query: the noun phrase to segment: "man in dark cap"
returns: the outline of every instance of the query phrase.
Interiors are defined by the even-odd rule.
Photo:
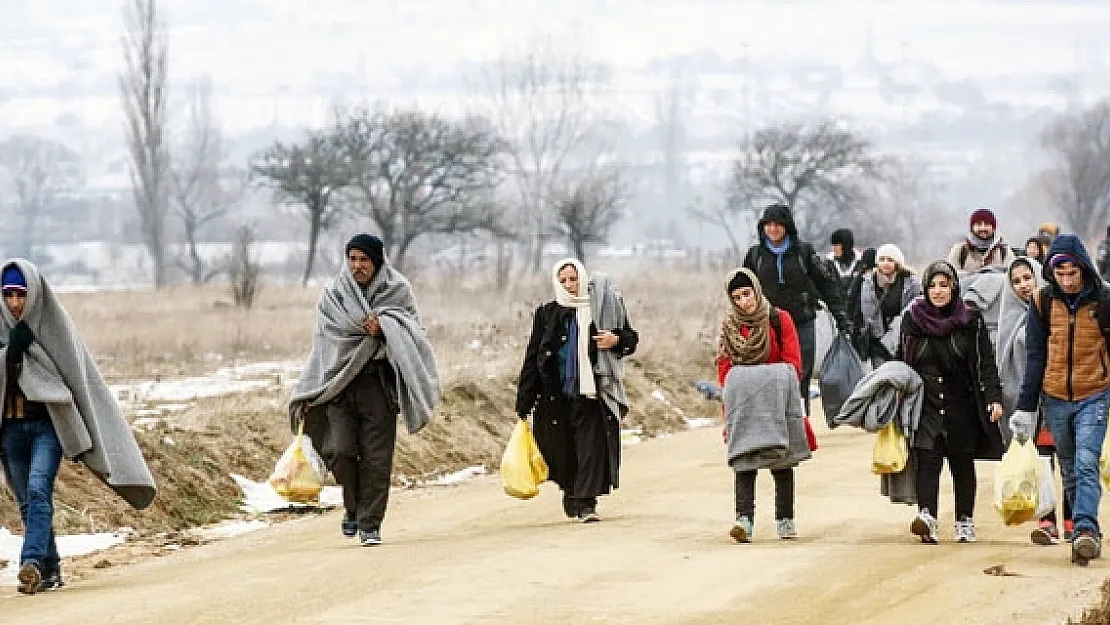
[[[816,333],[815,321],[819,304],[823,303],[833,317],[841,334],[851,337],[853,328],[845,310],[843,290],[838,278],[810,244],[799,240],[797,231],[790,208],[782,204],[774,204],[767,207],[757,225],[758,244],[749,249],[743,265],[755,273],[763,287],[765,297],[776,307],[787,311],[795,322],[802,353],[802,376],[801,393],[806,414],[809,415],[809,383],[812,377],[815,357]]]
[[[346,268],[324,291],[318,305],[317,327],[311,356],[292,394],[289,410],[295,424],[304,418],[304,432],[314,441],[328,467],[342,487],[345,511],[341,526],[344,537],[358,537],[362,546],[382,544],[381,530],[389,495],[398,413],[403,415],[410,434],[419,431],[429,420],[441,391],[434,358],[418,313],[410,283],[386,261],[382,241],[376,236],[358,233],[345,245]]]
[[[831,256],[843,289],[846,293],[859,273],[860,258],[854,247],[854,235],[851,229],[844,228],[835,230],[830,236]]]
[[[981,208],[972,212],[969,219],[970,235],[952,247],[946,260],[960,272],[974,272],[988,266],[1009,267],[1015,257],[1014,252],[997,230],[997,221],[994,212],[987,208]]]

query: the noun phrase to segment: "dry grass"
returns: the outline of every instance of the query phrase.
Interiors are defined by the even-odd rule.
[[[253,311],[230,309],[225,289],[182,287],[161,292],[65,294],[63,300],[108,378],[118,380],[200,374],[231,363],[305,358],[309,350],[319,288],[265,287]],[[531,328],[532,310],[552,296],[546,280],[508,296],[497,295],[488,287],[466,286],[450,280],[418,281],[414,285],[444,379],[444,399],[432,424],[417,436],[400,433],[395,464],[398,484],[411,484],[475,464],[495,469],[513,423],[517,372]],[[57,490],[57,527],[61,532],[100,531],[127,525],[145,532],[177,530],[235,515],[240,494],[228,473],[235,472],[263,480],[289,439],[285,406],[289,391],[277,389],[198,401],[169,425],[136,434],[159,485],[159,497],[150,510],[135,514],[79,465],[64,463]],[[690,380],[713,376],[712,347],[724,303],[718,276],[670,271],[613,272],[623,290],[634,327],[642,334],[639,352],[628,361],[626,382],[633,408],[624,425],[650,435],[685,428],[684,416],[712,416],[719,410],[691,388]],[[7,493],[0,493],[0,526],[18,527],[18,514]],[[670,404],[651,397],[661,390]]]

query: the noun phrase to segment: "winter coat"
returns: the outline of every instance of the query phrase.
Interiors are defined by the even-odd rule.
[[[892,333],[896,337],[900,329],[896,324],[899,316],[914,299],[923,293],[920,279],[907,271],[902,271],[887,290],[880,295],[874,273],[862,282],[860,301],[861,319],[867,336],[872,339],[882,339]],[[896,346],[897,340],[881,342]],[[897,294],[891,291],[901,286]]]
[[[1008,267],[1015,257],[1013,250],[1005,241],[1002,236],[998,236],[994,244],[985,254],[977,251],[968,239],[953,245],[947,258],[948,262],[959,271],[966,272],[977,271],[989,265]]]
[[[1000,459],[1004,450],[1002,434],[998,424],[990,421],[987,404],[1002,402],[1002,391],[988,330],[981,314],[975,311],[969,324],[959,327],[945,338],[928,336],[918,327],[911,313],[903,316],[902,338],[896,358],[913,367],[925,382],[920,422],[912,440],[913,447],[920,449],[934,449],[940,438],[944,436],[944,451],[973,454],[977,459],[992,460]]]
[[[757,225],[759,244],[749,248],[743,265],[755,273],[761,283],[765,297],[775,306],[788,312],[797,325],[811,322],[815,319],[819,304],[822,300],[839,324],[847,321],[844,306],[844,296],[840,282],[825,260],[820,257],[809,243],[799,241],[797,229],[790,211],[784,207],[773,207],[768,209]],[[783,282],[779,282],[778,257],[768,249],[763,230],[764,225],[769,222],[783,223],[791,246],[782,256]]]
[[[767,360],[764,364],[786,363],[792,365],[800,380],[802,368],[800,345],[796,328],[789,314],[785,311],[779,309],[781,334],[781,339],[772,324],[768,329],[768,340],[770,344]],[[727,358],[720,357],[717,361],[718,379],[722,389],[729,372],[735,365]],[[746,338],[749,334],[749,329],[744,327],[743,333]]]
[[[558,355],[568,339],[567,326],[576,312],[553,301],[538,307],[534,314],[533,328],[525,354],[518,385],[516,411],[518,415],[533,414],[533,431],[537,444],[549,467],[549,478],[565,489],[569,488],[576,468],[570,464],[575,460],[573,434],[569,426],[573,402],[580,399],[564,395]],[[604,408],[606,423],[611,484],[615,487],[619,485],[620,433],[619,416]],[[638,333],[626,322],[623,328],[604,328],[616,334],[619,340],[612,351],[624,358],[634,353],[638,343]],[[589,341],[589,360],[596,366],[598,353],[595,341]],[[591,323],[589,330],[591,337],[599,332],[596,325]]]
[[[1049,290],[1047,301],[1039,301],[1040,293],[1034,296],[1034,305],[1030,306],[1026,324],[1027,366],[1018,405],[1018,410],[1035,411],[1039,403],[1041,393],[1060,400],[1076,402],[1110,389],[1110,360],[1107,353],[1107,346],[1099,327],[1097,313],[1100,290],[1106,288],[1081,241],[1075,235],[1065,234],[1054,239],[1049,254],[1050,259],[1056,254],[1069,254],[1078,260],[1084,279],[1084,289],[1069,306],[1048,265],[1042,271]],[[1045,328],[1042,317],[1050,306],[1050,328]]]

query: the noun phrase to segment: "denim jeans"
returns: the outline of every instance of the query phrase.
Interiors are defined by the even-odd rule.
[[[1043,410],[1048,428],[1055,442],[1062,472],[1065,495],[1071,503],[1076,535],[1085,530],[1099,535],[1098,509],[1101,496],[1101,489],[1099,461],[1107,424],[1107,396],[1105,392],[1077,402],[1070,402],[1045,396],[1043,402]]]
[[[54,509],[53,500],[54,484],[62,456],[61,444],[49,418],[30,418],[26,419],[6,419],[0,427],[0,451],[6,478],[17,500],[24,529],[24,539],[20,559],[20,564],[35,561],[45,573],[58,569],[59,557],[52,525]]]

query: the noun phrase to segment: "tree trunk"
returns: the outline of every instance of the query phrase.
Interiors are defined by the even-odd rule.
[[[311,277],[315,258],[318,240],[321,228],[321,212],[318,210],[312,210],[310,221],[309,247],[305,270],[302,280],[302,286],[307,286],[308,279]]]
[[[21,253],[27,259],[35,263],[34,252],[34,242],[36,209],[30,207],[24,207],[23,232],[23,239],[21,247]]]
[[[503,241],[498,241],[497,246],[497,257],[495,271],[495,279],[499,292],[503,293],[508,292],[512,262],[512,255],[508,244]]]
[[[191,278],[194,285],[202,285],[204,282],[204,270],[203,263],[199,255],[195,238],[195,229],[190,227],[186,227],[191,265]]]
[[[583,240],[578,238],[572,240],[573,249],[574,249],[575,256],[581,263],[585,264],[586,260],[585,253],[585,244]]]

